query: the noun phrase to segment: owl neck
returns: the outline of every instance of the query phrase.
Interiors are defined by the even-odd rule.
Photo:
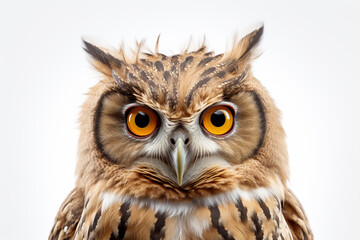
[[[259,188],[246,190],[239,188],[234,189],[234,190],[210,196],[191,199],[184,201],[179,201],[162,199],[143,198],[139,198],[115,192],[116,191],[100,191],[94,194],[95,189],[102,189],[97,186],[93,189],[91,189],[88,195],[94,200],[101,203],[102,212],[116,203],[130,202],[142,208],[148,208],[167,213],[171,215],[187,214],[199,207],[208,207],[225,205],[229,203],[235,203],[241,200],[250,201],[255,200],[260,201],[272,198],[276,199],[279,205],[283,198],[282,195],[282,189],[274,186],[266,188],[262,187]]]

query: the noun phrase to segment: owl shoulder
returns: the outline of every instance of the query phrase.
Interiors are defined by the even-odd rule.
[[[62,204],[55,218],[55,222],[49,236],[48,240],[73,239],[78,224],[83,211],[84,205],[84,201],[85,197],[82,189],[78,188],[74,188],[67,197]]]
[[[286,221],[289,227],[292,234],[294,240],[312,240],[314,239],[309,223],[302,206],[300,202],[291,190],[287,189],[285,192],[285,196],[284,203],[282,211]]]

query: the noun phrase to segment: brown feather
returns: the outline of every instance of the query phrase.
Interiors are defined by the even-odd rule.
[[[294,240],[313,240],[314,238],[312,232],[310,228],[309,222],[305,214],[305,212],[300,202],[293,193],[290,189],[286,189],[285,194],[284,205],[282,211],[284,215],[286,221],[292,233]]]
[[[56,216],[54,225],[50,233],[49,240],[73,239],[75,232],[83,210],[84,204],[84,194],[82,190],[78,188],[74,188],[70,193],[61,206]]]
[[[126,201],[115,201],[107,208],[103,208],[103,200],[100,193],[102,190],[101,184],[96,184],[89,192],[91,195],[90,201],[84,211],[84,225],[78,227],[75,239],[121,239],[132,240],[155,239],[164,239],[169,240],[178,239],[181,230],[182,240],[195,239],[280,239],[291,239],[289,230],[280,210],[281,207],[277,198],[270,196],[270,197],[258,200],[253,198],[249,199],[239,199],[235,202],[226,202],[222,204],[209,206],[201,205],[194,206],[192,211],[176,214],[170,214],[155,209],[151,206],[144,205],[140,205]]]

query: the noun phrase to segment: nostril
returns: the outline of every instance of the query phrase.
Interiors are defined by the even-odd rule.
[[[175,145],[176,143],[177,142],[173,139],[175,138],[171,138],[170,140],[171,144]],[[185,145],[189,143],[189,139],[187,139],[189,138],[185,139],[184,143]]]

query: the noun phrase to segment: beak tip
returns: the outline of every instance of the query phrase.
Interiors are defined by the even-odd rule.
[[[179,187],[180,186],[181,188],[182,184],[182,179],[178,179],[177,183]]]

